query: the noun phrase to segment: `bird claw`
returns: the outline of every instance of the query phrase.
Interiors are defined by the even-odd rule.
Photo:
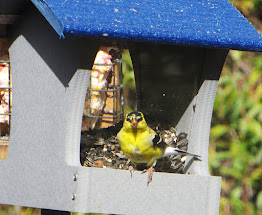
[[[147,187],[152,180],[153,172],[156,170],[151,166],[150,168],[146,169],[143,170],[141,174],[143,174],[147,172],[148,172],[148,176]]]
[[[129,166],[128,169],[130,171],[131,177],[131,179],[134,171],[134,170],[133,166]]]

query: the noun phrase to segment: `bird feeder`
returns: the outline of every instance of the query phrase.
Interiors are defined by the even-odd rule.
[[[74,0],[70,1],[54,0],[33,0],[27,6],[27,10],[21,15],[19,20],[8,33],[10,44],[9,53],[12,72],[13,99],[11,133],[9,151],[6,159],[0,162],[0,203],[75,212],[91,212],[121,214],[219,214],[219,206],[221,178],[209,175],[208,169],[208,154],[210,126],[213,106],[221,70],[229,50],[262,51],[262,37],[242,15],[227,0],[169,1],[152,0],[148,1]],[[189,143],[188,151],[201,156],[201,161],[195,162],[187,169],[186,174],[160,173],[155,171],[152,184],[146,185],[146,176],[135,170],[132,179],[128,170],[122,170],[81,166],[79,157],[81,128],[85,99],[95,57],[99,47],[108,41],[130,50],[136,79],[138,110],[143,112],[148,122],[159,127],[174,126],[178,132],[186,132]],[[192,162],[188,158],[186,163]]]

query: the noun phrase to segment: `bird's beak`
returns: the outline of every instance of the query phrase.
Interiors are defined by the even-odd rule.
[[[137,120],[136,121],[135,119],[131,121],[132,126],[133,128],[137,128],[138,123]]]

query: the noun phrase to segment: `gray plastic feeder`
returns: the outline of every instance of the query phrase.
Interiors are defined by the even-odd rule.
[[[9,51],[12,71],[13,101],[11,135],[9,151],[6,159],[0,162],[0,203],[75,212],[90,212],[122,214],[219,214],[219,208],[221,177],[211,176],[208,171],[208,153],[210,126],[213,106],[220,74],[229,49],[256,51],[262,51],[262,37],[241,14],[226,0],[206,0],[190,2],[182,0],[170,2],[157,0],[143,1],[93,1],[31,0],[35,5],[29,4],[27,10],[9,32],[10,47]],[[129,170],[105,169],[81,166],[79,153],[82,116],[86,92],[95,55],[100,45],[106,39],[113,39],[127,45],[130,50],[135,72],[137,88],[139,109],[143,112],[150,123],[175,126],[177,130],[188,134],[189,144],[188,151],[202,156],[202,161],[194,162],[186,174],[154,173],[153,180],[147,187],[147,176],[136,171],[131,179]]]

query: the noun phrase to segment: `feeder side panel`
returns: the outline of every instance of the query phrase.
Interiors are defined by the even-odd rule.
[[[202,61],[202,71],[199,77],[199,81],[198,83],[199,89],[192,103],[191,109],[194,113],[192,119],[191,131],[189,137],[189,146],[188,150],[193,151],[197,154],[199,154],[203,157],[201,162],[194,162],[189,172],[195,174],[205,175],[209,175],[208,168],[209,139],[212,115],[214,102],[216,95],[217,88],[219,79],[226,57],[229,51],[225,49],[206,49],[204,57]]]
[[[44,208],[72,208],[72,204],[71,196],[74,191],[75,186],[72,178],[76,170],[72,168],[70,169],[66,166],[65,159],[65,148],[64,141],[66,126],[66,115],[68,111],[68,106],[66,102],[65,89],[45,62],[37,53],[26,39],[21,35],[15,42],[10,49],[10,58],[12,62],[13,86],[13,107],[11,133],[9,152],[6,160],[2,161],[0,166],[1,170],[1,203]]]
[[[75,193],[77,185],[73,178],[77,172],[77,166],[71,167],[66,164],[66,139],[68,129],[68,114],[74,97],[71,88],[77,85],[75,74],[78,68],[91,68],[98,48],[97,44],[93,41],[81,39],[77,40],[73,38],[66,40],[60,40],[54,31],[36,10],[37,14],[28,13],[27,15],[16,28],[16,32],[12,32],[13,41],[10,50],[10,56],[13,79],[13,107],[10,146],[8,155],[6,160],[0,161],[0,202],[3,204],[9,204],[41,208],[47,208],[59,210],[73,211],[75,206],[72,196]],[[70,164],[75,164],[77,159],[79,159],[79,153],[71,150],[72,156],[67,156]],[[77,126],[81,132],[81,123]],[[73,124],[72,130],[76,129]],[[84,97],[79,99],[84,101]],[[80,138],[77,143],[80,144]]]
[[[153,180],[147,187],[147,175],[143,174],[139,171],[135,171],[132,178],[128,170],[122,170],[95,168],[91,167],[90,168],[80,167],[79,170],[77,196],[81,197],[76,200],[77,204],[76,211],[81,212],[85,212],[119,214],[143,214],[147,215],[170,214],[210,215],[214,215],[218,214],[219,208],[219,204],[221,177],[176,174],[162,173],[154,172]]]

